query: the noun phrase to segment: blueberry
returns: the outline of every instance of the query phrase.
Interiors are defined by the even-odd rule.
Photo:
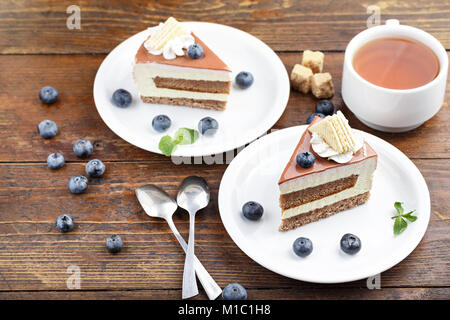
[[[71,193],[78,194],[84,193],[88,187],[88,180],[85,176],[79,175],[81,176],[73,176],[69,179],[68,184],[68,188]]]
[[[222,293],[222,296],[223,300],[247,300],[247,293],[245,288],[239,284],[237,283],[231,283],[225,287]]]
[[[49,155],[47,159],[47,164],[50,169],[58,169],[64,166],[65,162],[63,155],[62,155],[58,153],[53,153]]]
[[[48,139],[52,138],[56,135],[58,131],[58,127],[56,123],[54,121],[50,120],[44,120],[38,124],[38,131],[42,138]]]
[[[85,158],[90,156],[93,151],[93,147],[92,143],[88,140],[83,139],[79,139],[79,140],[75,142],[73,146],[73,150],[76,155],[81,158]]]
[[[121,251],[123,247],[123,241],[119,235],[113,235],[106,239],[106,247],[109,253],[117,253]]]
[[[262,206],[258,203],[254,201],[249,201],[243,205],[242,210],[243,215],[248,219],[253,220],[257,220],[261,218],[263,214],[264,210]]]
[[[325,115],[321,113],[313,113],[307,118],[306,123],[306,124],[310,124],[314,119],[317,115],[318,116],[321,118],[325,118]]]
[[[206,118],[201,119],[198,124],[198,129],[201,134],[206,135],[214,135],[217,131],[219,127],[219,125],[217,121],[213,118],[209,117],[204,117]]]
[[[152,121],[152,126],[155,131],[159,132],[163,132],[167,130],[171,125],[171,121],[169,117],[165,115],[158,115],[154,117]]]
[[[204,50],[202,46],[200,44],[194,43],[188,47],[187,53],[189,57],[193,59],[197,59],[203,56]]]
[[[244,71],[242,71],[238,73],[235,79],[236,84],[242,89],[245,89],[249,87],[253,84],[254,80],[253,76],[250,72]]]
[[[86,164],[86,166],[85,170],[88,175],[95,178],[102,176],[105,171],[105,167],[104,163],[101,160],[95,159],[91,160]]]
[[[293,246],[293,250],[297,256],[304,257],[310,255],[313,249],[313,245],[311,240],[307,238],[303,237],[299,237],[294,241]]]
[[[115,105],[121,108],[124,108],[129,107],[132,101],[132,97],[130,93],[127,90],[123,89],[119,89],[115,91],[112,96],[112,100]]]
[[[72,231],[74,227],[74,223],[72,217],[66,214],[61,214],[56,220],[56,227],[58,231],[63,232],[67,232]]]
[[[297,164],[301,167],[304,168],[308,168],[312,166],[314,164],[315,160],[315,156],[310,152],[302,152],[298,154],[297,153],[296,160]]]
[[[45,104],[52,104],[57,101],[58,95],[58,91],[53,87],[49,86],[45,86],[40,90],[39,95],[40,100]]]
[[[316,107],[315,109],[316,113],[320,113],[325,115],[332,115],[334,112],[334,106],[332,102],[326,99],[322,99],[317,102]]]
[[[340,244],[341,248],[344,252],[348,254],[353,255],[359,252],[361,248],[361,242],[359,238],[355,235],[348,233],[341,238]]]

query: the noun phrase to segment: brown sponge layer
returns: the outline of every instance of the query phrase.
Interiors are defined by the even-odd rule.
[[[171,78],[166,78],[157,76],[153,79],[157,88],[163,88],[180,90],[187,91],[203,92],[214,93],[222,93],[226,94],[230,93],[231,81],[217,81],[195,80],[191,80]]]
[[[353,187],[356,183],[359,175],[351,175],[351,176],[337,180],[317,186],[308,188],[301,190],[285,194],[280,194],[280,207],[283,209],[289,209],[306,203],[311,202],[336,193],[340,192],[344,190]]]
[[[183,98],[175,98],[159,97],[141,96],[142,100],[147,103],[160,104],[174,105],[179,106],[186,106],[190,107],[207,109],[218,110],[225,110],[226,106],[226,101],[210,100],[193,99]]]
[[[368,200],[370,196],[370,191],[362,194],[349,198],[343,200],[324,207],[313,210],[296,216],[285,219],[283,219],[279,228],[279,231],[288,231],[307,224],[313,222],[323,219],[342,211],[355,207],[364,203]]]

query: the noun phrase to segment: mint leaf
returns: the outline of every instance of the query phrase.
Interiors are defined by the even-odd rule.
[[[396,209],[398,214],[392,217],[392,219],[395,219],[394,225],[393,230],[394,228],[394,233],[395,235],[399,235],[401,233],[406,229],[408,225],[407,221],[412,222],[416,221],[418,217],[411,214],[417,210],[414,210],[404,214],[404,209],[402,205],[402,202],[395,202],[394,205],[395,209]]]
[[[397,211],[399,215],[403,214],[404,210],[402,206],[402,202],[396,202],[395,201],[394,206]]]
[[[199,135],[198,131],[197,131],[193,129],[185,128],[181,128],[176,131],[174,138],[174,140],[177,144],[184,145],[192,144],[198,139]]]
[[[198,138],[199,134],[197,130],[186,128],[181,128],[176,131],[173,139],[168,135],[162,137],[159,143],[159,148],[164,155],[169,156],[176,150],[178,144],[183,145],[193,144]]]
[[[406,218],[408,221],[413,222],[417,220],[417,216],[414,216],[411,214],[415,212],[415,210],[412,211],[407,213],[408,214],[403,214],[402,217]]]
[[[159,143],[159,148],[165,156],[169,156],[176,150],[177,144],[177,143],[168,135],[162,137]]]
[[[407,227],[407,222],[400,216],[398,216],[395,221],[394,224],[394,234],[397,235],[401,234]]]

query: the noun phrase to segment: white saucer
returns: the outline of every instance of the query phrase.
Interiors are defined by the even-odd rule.
[[[279,232],[280,217],[278,180],[306,126],[298,126],[277,131],[259,139],[240,152],[228,167],[221,181],[219,192],[219,208],[222,221],[227,231],[236,244],[252,259],[268,269],[285,276],[304,281],[320,283],[339,283],[357,280],[378,274],[392,267],[404,259],[416,248],[426,231],[430,217],[430,196],[425,180],[414,164],[400,151],[390,144],[370,134],[361,132],[366,140],[378,154],[378,165],[374,175],[373,185],[369,201],[365,204],[311,224],[286,232]],[[397,236],[393,234],[393,216],[396,211],[393,206],[396,201],[404,202],[405,211],[416,209],[417,220],[409,225],[403,233]],[[361,251],[353,256],[343,253],[340,248],[340,239],[346,233],[353,233],[361,239],[362,244]],[[262,204],[265,211],[260,221],[248,221],[241,213],[241,206],[250,199]],[[302,235],[313,241],[313,252],[306,258],[297,257],[293,252],[292,247],[293,241]]]
[[[233,84],[226,111],[217,111],[144,103],[140,99],[132,74],[132,67],[135,55],[139,47],[149,34],[148,30],[138,33],[118,45],[105,59],[98,70],[94,84],[94,100],[100,116],[110,129],[123,139],[136,146],[152,152],[159,153],[158,144],[161,137],[166,134],[173,135],[178,128],[185,127],[197,129],[199,120],[204,117],[211,116],[219,122],[219,130],[214,137],[202,137],[192,145],[179,146],[173,156],[199,156],[215,154],[238,148],[266,133],[277,121],[284,111],[288,101],[290,89],[289,77],[283,64],[277,55],[263,42],[247,33],[231,27],[210,23],[190,22],[185,24],[231,67],[233,79],[241,71],[251,71],[255,80],[251,87],[244,90],[238,88]],[[133,96],[133,103],[129,108],[123,109],[114,106],[111,100],[112,93],[119,88],[127,89]],[[166,114],[172,119],[172,127],[164,134],[154,132],[151,125],[153,117],[159,114]]]

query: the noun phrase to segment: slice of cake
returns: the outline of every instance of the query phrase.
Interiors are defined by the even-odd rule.
[[[165,104],[219,110],[224,110],[230,93],[231,81],[231,71],[228,67],[207,45],[175,19],[171,17],[164,23],[152,29],[150,37],[141,45],[135,57],[134,76],[142,100],[148,103]],[[196,51],[196,55],[187,55],[187,49],[194,44],[201,48]]]
[[[373,176],[377,163],[377,155],[367,142],[365,142],[360,134],[349,127],[347,120],[339,110],[335,115],[322,118],[316,117],[303,134],[279,180],[280,196],[280,205],[282,213],[282,220],[279,230],[286,231],[330,216],[341,211],[363,204],[369,199]],[[297,154],[309,151],[316,159],[310,167],[305,168],[297,164]]]

